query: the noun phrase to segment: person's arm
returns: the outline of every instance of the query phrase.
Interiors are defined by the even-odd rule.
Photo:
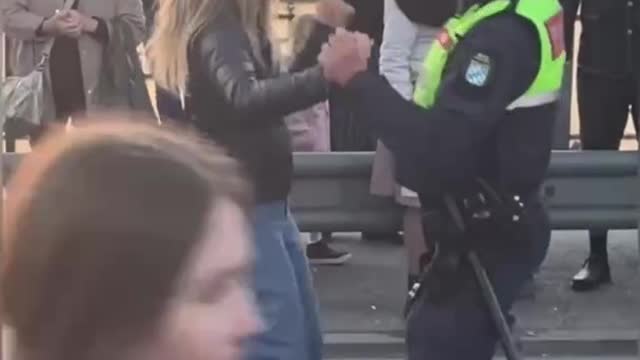
[[[95,39],[103,43],[108,43],[109,39],[109,32],[107,22],[103,19],[99,17],[93,17],[87,18],[85,28],[85,32],[91,36]]]
[[[0,5],[2,26],[3,30],[9,37],[20,40],[34,40],[45,36],[42,31],[42,27],[46,17],[30,12],[28,6],[28,0],[2,0]]]
[[[294,57],[288,70],[290,72],[297,72],[308,68],[317,65],[317,57],[321,50],[322,45],[328,41],[330,35],[334,32],[334,28],[319,21],[316,21],[313,29],[302,50],[298,53],[293,55]]]
[[[502,118],[509,104],[524,93],[535,77],[539,66],[539,42],[532,26],[514,15],[503,15],[484,22],[471,31],[461,43],[453,56],[443,79],[435,104],[427,110],[403,99],[383,78],[360,72],[351,82],[347,88],[352,97],[357,118],[367,122],[374,131],[396,156],[402,168],[398,169],[405,181],[404,185],[413,190],[418,190],[426,177],[440,184],[462,180],[471,164],[477,144],[491,134],[498,120]],[[488,71],[486,79],[477,79],[476,85],[466,76],[471,67]],[[488,68],[481,65],[476,67],[478,62],[488,61]]]
[[[316,3],[316,13],[314,17],[314,22],[311,33],[306,40],[303,49],[298,53],[293,55],[293,59],[288,70],[290,72],[297,72],[313,66],[317,64],[317,58],[321,51],[322,45],[328,41],[331,34],[338,28],[347,26],[353,18],[355,14],[355,9],[347,2],[340,0],[322,0]]]
[[[385,0],[384,19],[385,17],[383,39],[380,51],[380,72],[389,82],[405,99],[411,99],[413,91],[413,86],[411,80],[411,55],[416,39],[418,29],[416,25],[410,21],[398,7],[396,0]]]
[[[142,0],[114,0],[117,1],[116,10],[116,15],[127,22],[131,27],[134,40],[139,44],[143,42],[145,38],[145,27],[146,23]],[[108,33],[110,33],[109,22],[106,22]]]
[[[567,62],[573,62],[574,41],[575,27],[575,23],[577,19],[577,14],[579,6],[580,6],[581,0],[560,0],[563,7],[565,28],[564,30],[565,34],[565,40],[567,56]]]
[[[196,54],[203,69],[207,71],[208,80],[234,109],[236,114],[235,118],[250,122],[260,122],[275,116],[284,116],[297,111],[305,109],[327,98],[327,85],[320,65],[299,72],[287,74],[267,79],[257,79],[255,73],[253,62],[249,54],[249,49],[243,47],[240,34],[243,30],[232,26],[218,27],[215,31],[204,34],[195,47]]]

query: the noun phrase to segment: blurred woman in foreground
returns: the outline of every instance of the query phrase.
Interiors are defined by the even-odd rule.
[[[13,178],[9,191],[3,247],[2,290],[3,318],[15,333],[16,353],[11,360],[237,360],[242,358],[241,343],[260,328],[247,284],[247,275],[252,254],[247,223],[249,194],[235,162],[197,138],[146,126],[109,122],[80,128],[47,138],[24,161]]]

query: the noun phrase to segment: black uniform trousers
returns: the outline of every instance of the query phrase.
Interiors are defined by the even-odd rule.
[[[407,330],[407,348],[409,360],[492,360],[499,340],[498,332],[469,265],[465,264],[464,279],[458,279],[460,288],[453,297],[440,304],[431,303],[423,297],[416,301],[415,309],[408,319]],[[499,241],[522,242],[523,246],[514,251],[506,251],[500,254],[500,261],[490,261],[484,257],[482,252],[478,253],[487,271],[495,292],[503,311],[509,320],[516,321],[509,313],[523,285],[544,260],[550,241],[550,231],[549,220],[541,202],[533,201],[527,207],[520,231],[511,238]],[[473,241],[479,244],[495,241],[493,234],[487,234]]]
[[[631,112],[636,132],[638,128],[638,101],[640,100],[638,90],[638,77],[632,75],[616,77],[583,70],[579,68],[577,76],[577,96],[580,120],[580,137],[583,150],[618,150],[623,137],[629,114]],[[607,230],[590,231],[592,255],[606,256],[606,250]]]

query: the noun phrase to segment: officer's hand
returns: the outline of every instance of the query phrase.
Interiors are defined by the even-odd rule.
[[[366,34],[356,33],[349,32],[343,29],[338,29],[334,35],[330,37],[328,44],[324,44],[319,58],[319,62],[323,69],[324,75],[327,81],[344,87],[357,74],[366,70],[371,52],[372,41]]]

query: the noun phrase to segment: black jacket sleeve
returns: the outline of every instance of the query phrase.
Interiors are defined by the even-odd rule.
[[[539,43],[533,25],[514,15],[509,14],[495,17],[480,24],[461,41],[454,53],[445,72],[435,104],[429,109],[424,109],[402,98],[383,78],[367,73],[359,74],[347,87],[359,119],[368,123],[374,131],[396,156],[398,179],[406,187],[419,192],[423,184],[442,184],[459,181],[469,174],[463,171],[471,167],[478,144],[482,142],[494,131],[497,123],[504,116],[507,106],[525,92],[535,77],[539,64]],[[488,63],[486,79],[470,77],[479,58]]]
[[[575,27],[575,23],[577,19],[577,14],[579,6],[580,6],[581,0],[561,0],[564,12],[565,38],[566,49],[567,53],[567,61],[571,62],[573,60],[574,42]]]
[[[257,76],[256,64],[253,60],[248,43],[245,39],[241,29],[233,26],[219,27],[202,35],[197,44],[197,55],[202,69],[205,69],[209,81],[235,112],[234,118],[246,121],[259,122],[265,119],[284,116],[291,113],[302,110],[326,99],[328,93],[322,70],[318,65],[303,71],[289,74],[284,74],[262,79]]]

